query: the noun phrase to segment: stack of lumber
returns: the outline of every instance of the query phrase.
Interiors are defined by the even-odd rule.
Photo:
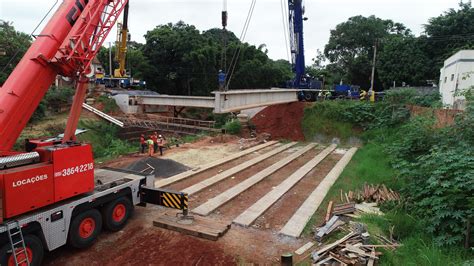
[[[363,190],[350,191],[343,194],[341,189],[341,202],[349,202],[353,201],[362,202],[374,202],[378,203],[386,201],[400,201],[400,194],[396,192],[391,189],[389,189],[384,185],[370,185],[364,184]]]
[[[347,203],[335,205],[332,211],[332,215],[340,215],[350,213],[354,213],[356,210],[355,205],[357,205],[353,202],[348,202],[350,203]]]
[[[341,226],[345,224],[345,222],[340,219],[339,216],[332,216],[332,218],[322,227],[316,229],[315,235],[315,239],[320,242],[323,240],[323,236],[324,237],[337,229]]]
[[[363,239],[362,234],[351,231],[349,234],[331,244],[324,246],[320,249],[313,252],[312,257],[314,265],[375,265],[379,257],[382,253],[376,251],[376,248],[385,248],[390,245],[365,245]],[[394,244],[390,247],[395,247],[398,245]],[[363,234],[368,235],[368,232]]]

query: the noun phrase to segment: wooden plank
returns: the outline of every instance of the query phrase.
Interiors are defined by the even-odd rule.
[[[319,229],[315,237],[317,241],[321,242],[321,241],[323,237],[332,226],[338,221],[339,217],[337,216],[333,216],[323,227]]]
[[[294,252],[296,253],[294,254],[301,255],[311,248],[314,244],[314,242],[310,242],[312,241],[309,242],[302,246]]]
[[[316,251],[317,254],[320,255],[324,253],[329,250],[330,250],[342,243],[354,236],[357,234],[355,232],[351,232],[342,238],[336,241],[331,244],[325,246],[321,249]]]
[[[254,152],[273,145],[279,142],[275,141],[269,141],[269,142],[250,148],[232,155],[226,157],[222,159],[204,165],[197,169],[193,169],[179,174],[165,179],[155,181],[155,187],[160,188],[158,187],[163,187],[190,177],[207,170],[212,168],[234,160]]]
[[[221,181],[234,175],[246,169],[267,159],[297,144],[297,142],[292,142],[272,150],[268,152],[250,160],[229,169],[212,177],[211,177],[191,186],[181,191],[190,195],[196,193]]]
[[[319,207],[322,202],[326,196],[329,190],[335,182],[349,162],[357,150],[357,148],[350,148],[344,155],[336,164],[330,172],[326,176],[295,213],[280,231],[280,234],[295,237],[299,237],[307,223]]]
[[[184,234],[190,235],[215,241],[220,237],[224,235],[230,228],[230,224],[225,225],[220,223],[211,224],[207,221],[197,219],[191,224],[182,224],[178,223],[178,218],[170,216],[164,215],[153,221],[154,226],[180,232]]]
[[[328,222],[330,220],[332,212],[333,212],[333,206],[334,202],[332,201],[330,201],[328,205],[325,219],[325,222]]]
[[[227,202],[233,199],[251,187],[285,166],[302,155],[316,146],[317,145],[313,143],[308,145],[276,163],[272,165],[252,176],[235,186],[229,189],[204,203],[193,210],[192,211],[193,213],[201,215],[209,215],[213,211]]]
[[[282,196],[301,180],[301,179],[322,161],[337,147],[334,143],[317,155],[311,160],[300,168],[281,183],[274,189],[268,193],[236,218],[232,223],[238,224],[244,226],[248,226],[252,223],[269,208]]]

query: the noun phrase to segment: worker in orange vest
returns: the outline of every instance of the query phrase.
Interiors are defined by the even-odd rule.
[[[154,142],[151,135],[150,137],[149,135],[149,139],[147,140],[148,148],[148,154],[149,156],[153,156],[154,152]]]
[[[141,154],[145,153],[146,145],[147,147],[146,140],[144,134],[141,134],[140,139],[140,152]]]

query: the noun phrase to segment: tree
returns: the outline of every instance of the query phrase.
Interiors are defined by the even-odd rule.
[[[199,31],[193,26],[181,21],[175,24],[170,23],[165,25],[161,25],[150,31],[145,35],[146,43],[143,48],[143,52],[153,66],[144,73],[145,78],[149,84],[152,84],[155,89],[162,93],[175,94],[184,94],[191,95],[191,83],[196,75],[200,75],[199,71],[196,71],[196,66],[192,64],[193,59],[199,59],[196,54],[191,54],[207,44],[201,35]]]
[[[426,52],[428,57],[433,59],[429,64],[431,65],[429,79],[439,80],[439,70],[443,65],[443,61],[461,49],[474,49],[474,10],[470,1],[465,3],[461,1],[458,10],[450,9],[443,14],[437,17],[430,18],[428,24],[424,25],[426,36],[421,37],[426,43]]]
[[[324,54],[331,63],[337,65],[337,68],[343,71],[342,75],[344,80],[347,82],[359,85],[363,87],[369,87],[373,52],[375,43],[376,43],[391,35],[410,36],[410,30],[400,23],[396,23],[391,20],[385,20],[372,16],[367,17],[359,16],[352,17],[347,21],[337,25],[335,30],[331,30],[329,42],[325,47]],[[378,80],[375,81],[378,85]]]
[[[414,86],[426,85],[426,81],[430,76],[430,70],[429,59],[425,50],[425,43],[423,39],[412,37],[414,36],[404,36],[394,35],[386,38],[380,51],[377,66],[378,74],[384,88],[388,88],[391,87],[394,81],[400,86],[402,82]]]
[[[0,52],[5,52],[5,55],[0,54],[0,86],[4,83],[7,78],[21,59],[31,44],[31,40],[30,36],[24,33],[16,31],[10,22],[0,20]],[[13,58],[11,62],[10,60]]]
[[[230,89],[243,89],[264,88],[284,84],[286,80],[291,78],[291,69],[288,62],[274,61],[268,58],[266,47],[262,45],[256,47],[247,43],[242,43],[232,32],[219,29],[211,29],[202,33],[193,26],[181,22],[173,24],[160,25],[145,35],[146,43],[141,50],[147,64],[137,68],[147,81],[148,87],[162,93],[184,95],[207,95],[218,88],[217,72],[221,69],[225,71],[230,82]],[[224,37],[226,45],[224,49]],[[224,56],[228,60],[223,60]]]

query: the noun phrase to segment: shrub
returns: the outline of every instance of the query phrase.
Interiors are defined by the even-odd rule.
[[[227,122],[224,126],[225,129],[227,133],[231,134],[236,135],[240,133],[242,128],[241,123],[237,120],[232,120],[234,121]]]
[[[107,113],[111,113],[116,112],[120,110],[114,99],[110,98],[106,96],[100,96],[97,98],[97,102],[99,102],[103,104],[103,112]]]

